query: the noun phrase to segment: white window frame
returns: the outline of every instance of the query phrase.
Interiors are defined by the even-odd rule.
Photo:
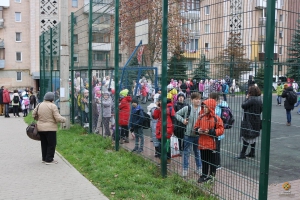
[[[16,52],[16,61],[18,62],[22,62],[22,52]],[[17,54],[20,53],[20,60],[17,59]]]
[[[72,3],[70,4],[72,4],[72,8],[78,8],[78,0],[72,0]],[[73,3],[74,2],[76,3],[76,7]]]
[[[205,24],[205,25],[204,29],[205,33],[210,33],[210,24]],[[208,30],[207,31],[207,29],[208,29]]]
[[[15,0],[16,3],[21,3],[21,0]]]
[[[280,14],[279,17],[279,21],[282,22],[283,20],[283,14]]]
[[[21,22],[22,21],[21,12],[15,12],[15,22]],[[17,14],[19,14],[19,21],[17,21]]]
[[[16,81],[21,82],[22,80],[22,72],[18,72],[17,70],[17,74]],[[20,74],[20,79],[18,79],[18,74]]]
[[[15,37],[16,35],[15,40],[17,42],[22,42],[22,33],[20,32],[16,32]],[[17,34],[20,34],[19,38],[21,39],[19,40],[17,40]]]
[[[74,62],[79,62],[79,58],[78,54],[73,54],[73,58]],[[76,59],[77,60],[74,59],[75,57]]]
[[[205,15],[210,15],[210,5],[206,5],[208,6],[204,6],[204,11]]]

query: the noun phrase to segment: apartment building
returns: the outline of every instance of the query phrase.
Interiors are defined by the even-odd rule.
[[[40,42],[39,37],[41,33],[58,24],[60,20],[60,13],[59,2],[62,0],[52,0],[46,1],[42,0],[38,1],[34,0],[1,0],[0,3],[0,85],[8,87],[10,90],[17,89],[23,89],[26,87],[33,87],[36,92],[39,86],[40,51],[39,46]],[[74,12],[79,8],[83,7],[85,1],[81,0],[69,0],[69,13]]]
[[[207,67],[212,72],[216,71],[215,67],[220,65],[217,58],[224,53],[224,49],[228,48],[228,40],[232,32],[240,35],[240,43],[244,48],[244,59],[248,59],[252,64],[249,66],[263,66],[265,58],[266,24],[267,0],[245,0],[235,1],[213,0],[184,0],[182,4],[182,16],[186,18],[189,22],[188,26],[191,31],[191,35],[190,43],[183,46],[187,60],[188,70],[192,71],[201,58],[205,58]],[[290,44],[291,39],[300,10],[299,2],[296,0],[289,1],[277,0],[275,14],[276,22],[274,52],[274,59],[276,63],[274,66],[274,75],[283,75],[287,72],[284,63],[288,57],[287,53],[287,48]]]

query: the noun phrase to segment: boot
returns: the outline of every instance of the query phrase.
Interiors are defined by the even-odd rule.
[[[155,157],[158,158],[159,156],[159,147],[155,147]]]
[[[242,153],[241,151],[240,156],[236,157],[236,159],[246,159],[246,157],[245,153]]]
[[[246,157],[250,157],[254,158],[255,156],[255,146],[254,148],[251,144],[251,149],[250,153],[246,154]]]

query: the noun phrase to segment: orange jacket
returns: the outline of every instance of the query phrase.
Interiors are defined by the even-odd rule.
[[[198,148],[201,149],[206,149],[215,150],[216,148],[216,144],[215,140],[219,139],[217,137],[223,134],[224,132],[223,122],[221,118],[216,115],[215,114],[216,101],[213,99],[208,99],[203,102],[202,102],[200,114],[199,118],[198,118],[194,127],[194,130],[198,130],[200,128],[203,130],[209,130],[209,134],[200,134],[199,140],[198,143],[199,144]],[[204,113],[204,105],[205,105],[209,108],[210,112],[207,114]]]

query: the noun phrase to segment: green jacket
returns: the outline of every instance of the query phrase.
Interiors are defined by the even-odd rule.
[[[281,96],[283,91],[283,87],[284,86],[280,85],[276,87],[276,91],[278,96]]]
[[[200,135],[193,134],[193,130],[201,109],[201,106],[199,106],[196,110],[191,104],[191,110],[189,118],[189,122],[186,127],[186,130],[185,135],[190,136],[192,136],[195,137]],[[183,123],[184,119],[188,118],[187,117],[188,111],[188,106],[186,106],[184,107],[178,111],[177,111],[175,116],[177,120]]]

